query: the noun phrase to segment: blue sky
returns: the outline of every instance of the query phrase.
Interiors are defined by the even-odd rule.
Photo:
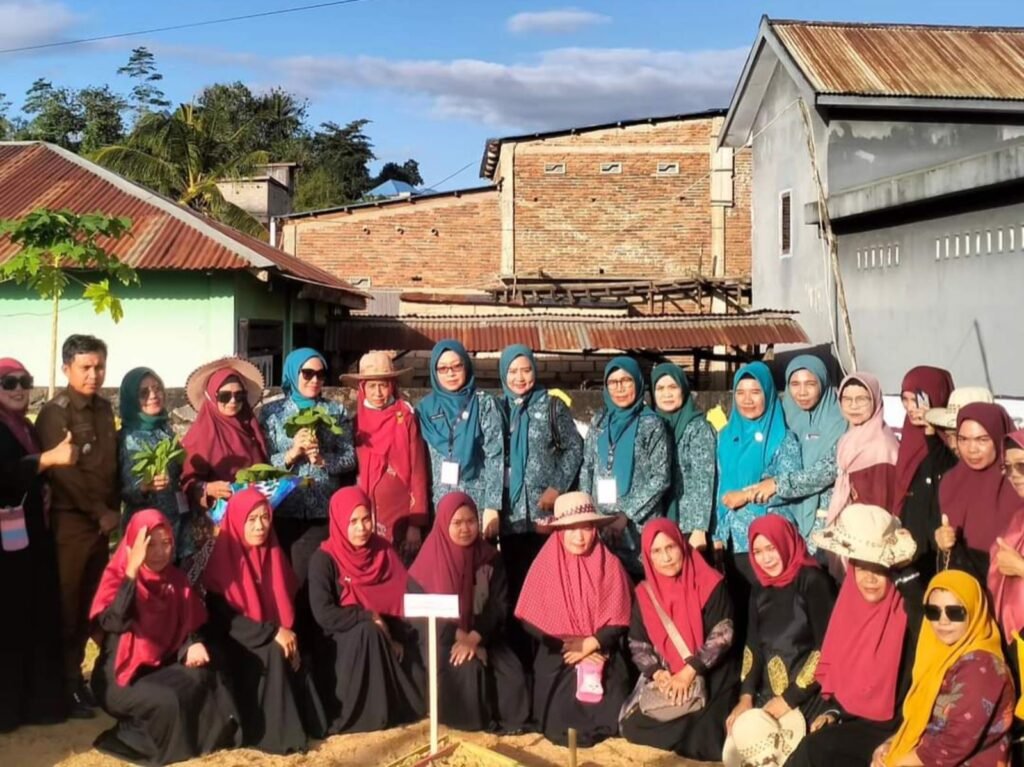
[[[504,2],[500,0],[363,0],[352,5],[31,53],[0,55],[0,89],[19,108],[26,88],[39,76],[73,88],[106,83],[127,92],[127,82],[115,73],[133,46],[145,45],[156,54],[169,98],[185,102],[210,82],[241,80],[257,91],[279,85],[309,98],[313,123],[365,118],[379,161],[418,159],[426,182],[433,185],[469,164],[440,188],[476,185],[478,165],[486,137],[726,106],[762,14],[777,18],[1024,26],[1024,3],[1019,0],[903,0],[848,0],[841,2],[719,0],[718,4],[677,0],[619,0],[615,2]],[[64,39],[73,39],[308,4],[311,0],[248,0],[244,3],[177,0],[173,3],[117,0],[0,0],[0,49]]]

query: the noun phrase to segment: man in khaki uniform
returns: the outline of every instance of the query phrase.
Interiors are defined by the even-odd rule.
[[[52,521],[57,548],[62,604],[64,664],[71,715],[78,718],[94,717],[95,701],[84,681],[81,670],[89,629],[88,613],[92,599],[108,559],[109,535],[120,523],[116,428],[112,406],[98,394],[104,382],[107,348],[103,341],[91,336],[71,335],[64,342],[62,351],[63,369],[69,386],[42,407],[36,422],[37,431],[44,451],[63,441],[68,431],[80,452],[77,465],[51,469],[49,473],[52,492]]]

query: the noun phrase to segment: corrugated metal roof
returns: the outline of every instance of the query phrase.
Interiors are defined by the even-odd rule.
[[[790,313],[764,311],[745,314],[681,316],[645,318],[556,317],[552,316],[520,317],[497,316],[406,318],[353,317],[328,324],[326,346],[334,352],[363,352],[371,350],[428,350],[440,339],[457,338],[470,352],[496,352],[511,344],[520,343],[544,352],[577,352],[603,349],[669,351],[720,346],[748,346],[808,342],[807,336]]]
[[[901,97],[1024,100],[1024,28],[958,27],[944,26],[791,21],[773,20],[771,26],[815,91],[822,94]]]
[[[123,261],[138,269],[177,270],[231,270],[255,268],[276,270],[286,277],[317,285],[359,299],[364,294],[331,274],[256,239],[180,205],[64,149],[41,142],[0,142],[0,218],[16,218],[40,207],[71,210],[78,213],[101,212],[108,215],[127,216],[133,220],[131,235],[111,244],[109,250]],[[0,262],[14,254],[17,248],[6,238],[0,242]]]

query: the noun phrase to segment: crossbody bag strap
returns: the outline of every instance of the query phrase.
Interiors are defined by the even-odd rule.
[[[643,585],[668,636],[684,663],[692,654],[690,650],[677,628],[672,621],[670,617],[664,610],[660,604],[649,582],[645,580],[642,585]]]

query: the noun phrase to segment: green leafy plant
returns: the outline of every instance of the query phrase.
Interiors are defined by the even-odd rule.
[[[292,416],[285,421],[285,431],[288,437],[294,437],[301,429],[308,428],[315,435],[318,427],[322,426],[334,435],[341,435],[343,431],[342,427],[325,407],[314,407],[303,411]]]
[[[131,470],[133,475],[141,479],[144,484],[151,483],[155,477],[167,474],[168,469],[171,464],[184,459],[185,451],[176,435],[142,449],[132,455],[133,465]]]
[[[273,480],[282,478],[292,476],[290,472],[284,469],[267,464],[255,464],[247,468],[239,470],[236,474],[235,479],[236,483],[255,483]]]

